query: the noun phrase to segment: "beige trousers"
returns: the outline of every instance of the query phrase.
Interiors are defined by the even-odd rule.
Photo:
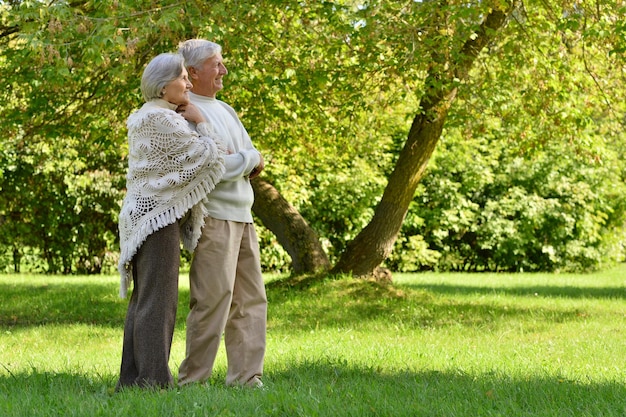
[[[228,366],[226,385],[245,385],[262,376],[266,342],[267,299],[261,273],[258,240],[253,224],[219,220],[207,216],[192,262],[190,273],[190,312],[187,318],[186,356],[180,366],[178,381],[179,385],[207,380],[211,375],[223,333],[227,357]]]

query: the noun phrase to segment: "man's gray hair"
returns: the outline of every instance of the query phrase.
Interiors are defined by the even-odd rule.
[[[153,58],[144,70],[141,81],[141,90],[143,98],[146,102],[163,97],[163,89],[171,82],[179,77],[183,71],[184,65],[184,59],[181,54],[169,53],[162,53]]]
[[[179,44],[178,53],[182,54],[185,60],[185,64],[187,68],[192,67],[196,68],[200,67],[205,60],[214,56],[223,50],[219,44],[203,39],[190,39]]]

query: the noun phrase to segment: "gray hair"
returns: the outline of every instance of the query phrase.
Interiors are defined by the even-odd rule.
[[[219,44],[207,40],[199,39],[190,39],[179,44],[178,53],[184,57],[187,68],[192,67],[196,68],[202,65],[203,62],[219,53],[223,50]]]
[[[144,70],[141,81],[141,90],[143,98],[146,102],[163,97],[163,88],[181,75],[184,65],[184,60],[183,55],[171,53],[162,53],[153,58]]]

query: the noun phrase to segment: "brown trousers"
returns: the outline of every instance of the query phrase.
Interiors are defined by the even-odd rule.
[[[190,271],[190,312],[187,319],[186,356],[179,369],[179,384],[206,381],[211,375],[223,332],[228,364],[226,385],[245,385],[262,376],[266,339],[267,300],[260,265],[258,240],[253,224],[219,220],[207,216],[200,240],[194,254]]]
[[[126,386],[157,387],[173,386],[173,378],[168,365],[176,317],[178,298],[178,283],[180,259],[180,250],[179,227],[177,222],[159,230],[148,237],[133,258],[133,289],[125,321],[122,358],[120,373],[117,389]]]

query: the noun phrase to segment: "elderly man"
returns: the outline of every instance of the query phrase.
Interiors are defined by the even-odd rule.
[[[226,173],[206,200],[207,218],[192,261],[190,273],[190,312],[187,319],[186,356],[179,369],[179,385],[204,381],[210,377],[223,332],[228,362],[226,385],[260,387],[265,353],[267,302],[261,271],[258,241],[251,212],[254,196],[250,181],[264,169],[264,162],[260,153],[255,149],[247,132],[232,107],[217,99],[216,95],[223,87],[223,78],[228,72],[223,62],[220,45],[206,40],[194,39],[180,43],[179,52],[184,56],[191,83],[190,101],[198,107],[212,128],[213,132],[227,147],[228,153],[225,157]]]

